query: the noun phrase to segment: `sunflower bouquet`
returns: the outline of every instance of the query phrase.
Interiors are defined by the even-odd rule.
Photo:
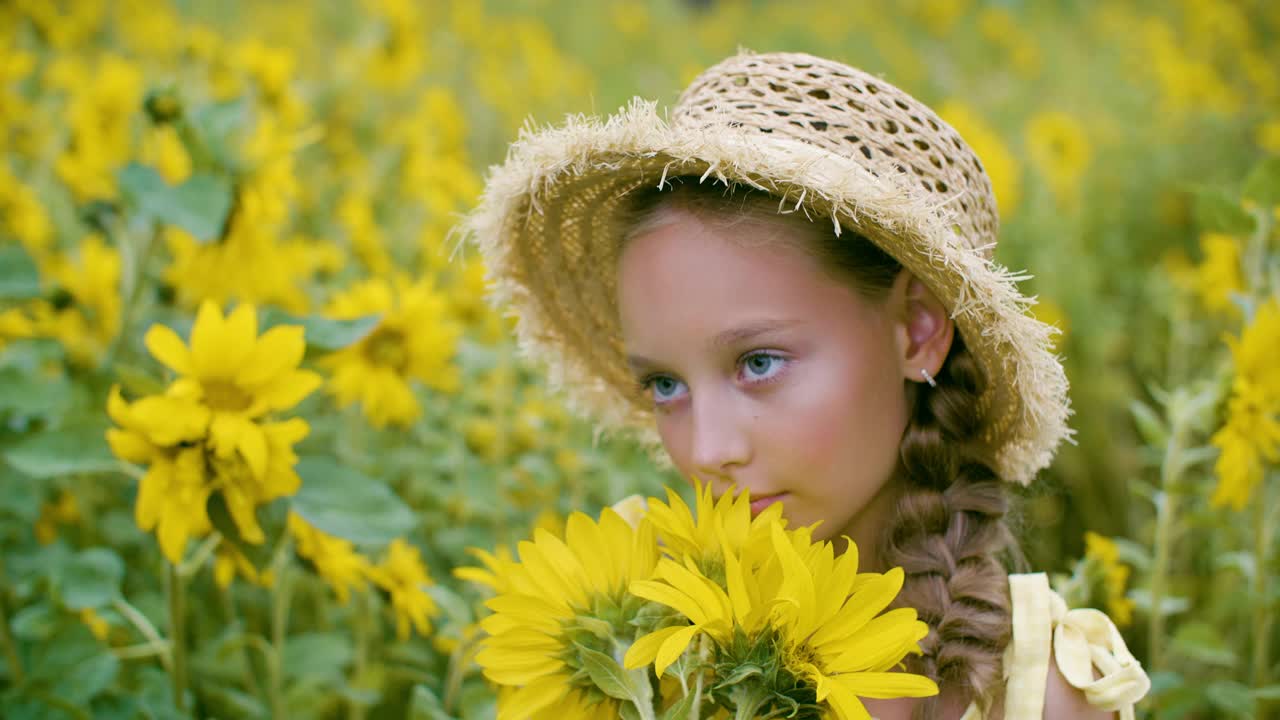
[[[476,659],[488,679],[499,686],[498,718],[620,717],[649,720],[684,718],[870,718],[861,698],[925,697],[939,692],[933,680],[900,670],[902,662],[928,631],[911,608],[886,609],[901,589],[904,574],[899,567],[884,573],[859,573],[856,545],[838,556],[831,541],[814,541],[811,527],[789,529],[777,503],[753,518],[747,493],[713,499],[708,486],[697,487],[696,513],[671,489],[666,502],[650,497],[647,510],[629,520],[613,508],[604,509],[597,521],[582,512],[569,516],[563,538],[543,529],[518,545],[518,559],[476,551],[484,567],[460,568],[457,574],[494,590],[481,626],[487,637]]]

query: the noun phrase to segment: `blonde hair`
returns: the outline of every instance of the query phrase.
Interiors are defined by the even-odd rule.
[[[1004,518],[1010,508],[1007,492],[981,439],[988,422],[978,401],[988,380],[957,331],[946,359],[936,378],[937,387],[913,386],[909,419],[899,449],[903,483],[892,528],[881,541],[880,556],[888,566],[902,566],[907,578],[896,604],[915,608],[931,630],[921,644],[923,655],[910,659],[911,669],[935,679],[946,692],[959,693],[965,704],[974,700],[989,707],[1002,704],[1003,652],[1012,637],[1006,559],[1016,563],[1021,557]],[[669,187],[634,191],[619,236],[622,245],[668,221],[670,209],[679,208],[704,220],[731,226],[741,223],[794,225],[803,232],[776,234],[776,242],[800,243],[833,277],[844,280],[864,296],[874,301],[884,299],[903,266],[865,237],[846,227],[838,237],[823,223],[810,221],[801,211],[781,216],[778,198],[753,188],[691,178],[672,178]],[[940,697],[925,700],[916,710],[916,718],[934,718],[942,708]]]

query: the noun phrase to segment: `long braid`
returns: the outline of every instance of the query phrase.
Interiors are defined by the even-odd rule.
[[[1011,634],[1007,573],[999,559],[1014,543],[1004,519],[1009,504],[1004,487],[979,446],[984,420],[977,401],[986,378],[957,334],[934,388],[919,386],[913,410],[901,444],[901,461],[907,483],[898,503],[895,529],[886,537],[882,555],[887,565],[903,567],[907,577],[897,604],[916,608],[931,630],[921,644],[924,655],[914,660],[914,670],[933,678],[945,689],[959,690],[965,703],[975,699],[984,703],[1001,701],[1002,656]],[[916,718],[936,717],[940,698],[933,698],[920,706]]]

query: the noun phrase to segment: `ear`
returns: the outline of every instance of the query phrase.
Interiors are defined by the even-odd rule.
[[[954,334],[954,324],[944,306],[924,283],[904,268],[895,280],[891,295],[894,304],[896,324],[894,330],[903,377],[908,381],[925,382],[920,369],[926,370],[930,376],[937,376],[951,347]]]

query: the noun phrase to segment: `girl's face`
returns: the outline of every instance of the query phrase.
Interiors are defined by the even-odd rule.
[[[717,496],[731,485],[750,491],[755,512],[779,500],[793,526],[823,521],[816,538],[849,535],[868,552],[892,512],[899,444],[908,419],[906,380],[922,381],[921,367],[936,375],[950,344],[951,322],[930,292],[902,271],[884,301],[871,301],[824,271],[799,242],[775,242],[779,233],[800,231],[780,224],[741,223],[729,229],[677,208],[664,208],[664,221],[629,241],[619,261],[618,298],[624,343],[637,380],[653,400],[661,440],[680,472],[709,482]]]

